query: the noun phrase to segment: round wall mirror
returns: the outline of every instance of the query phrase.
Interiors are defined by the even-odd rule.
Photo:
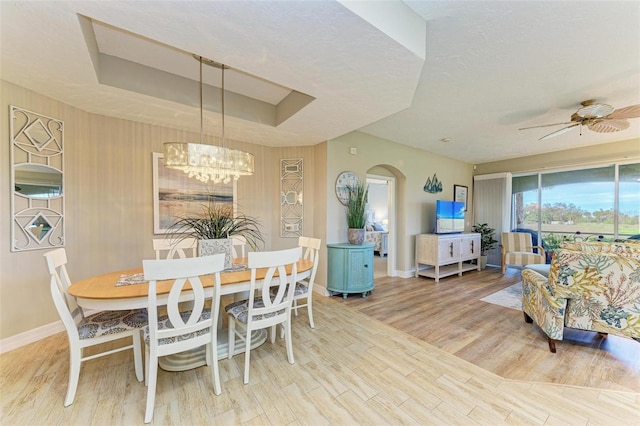
[[[24,163],[14,165],[15,186],[13,190],[17,193],[27,197],[41,199],[48,199],[62,196],[63,189],[62,186],[62,173],[61,171],[46,165],[30,163]]]

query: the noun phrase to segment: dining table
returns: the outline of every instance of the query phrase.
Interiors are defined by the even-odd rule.
[[[148,308],[148,282],[143,280],[143,268],[136,268],[111,272],[94,276],[72,283],[68,289],[68,293],[76,298],[77,304],[84,309],[99,310],[120,310]],[[223,270],[220,274],[220,295],[241,295],[250,291],[251,283],[251,270],[246,267],[246,259],[234,259],[234,266],[228,270]],[[204,346],[194,351],[188,351],[172,356],[162,357],[159,362],[160,367],[168,371],[182,371],[198,367],[206,364]],[[228,336],[226,330],[218,329],[217,350],[218,359],[228,358]],[[157,300],[159,305],[166,303],[173,280],[157,281]],[[306,259],[300,259],[296,264],[297,271],[296,280],[309,277],[314,263]],[[211,297],[215,286],[213,274],[200,277],[206,297]],[[259,346],[267,340],[266,330],[255,330],[251,337],[251,350]],[[263,280],[269,268],[257,268],[256,279]],[[245,343],[238,341],[235,345],[234,355],[245,351]],[[187,302],[193,298],[191,291],[184,291],[180,301]],[[291,273],[292,265],[287,265],[287,274]]]

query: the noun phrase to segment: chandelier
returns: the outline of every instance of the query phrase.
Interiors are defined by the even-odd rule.
[[[200,68],[200,143],[164,142],[164,166],[170,168],[181,170],[191,178],[195,178],[205,183],[209,181],[216,183],[229,183],[233,177],[236,181],[241,176],[254,175],[254,157],[251,153],[230,149],[225,146],[224,77],[224,71],[230,67],[199,56],[193,55],[199,60]],[[203,84],[202,71],[203,63],[221,69],[222,75],[221,94],[222,133],[221,146],[203,144]]]

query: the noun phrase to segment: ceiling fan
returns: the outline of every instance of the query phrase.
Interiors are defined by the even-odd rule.
[[[628,128],[630,124],[627,119],[640,117],[640,104],[624,107],[616,110],[610,105],[596,102],[594,99],[581,102],[582,107],[572,114],[569,122],[558,123],[528,127],[519,129],[520,130],[554,126],[569,125],[544,136],[538,139],[542,141],[559,135],[569,131],[578,126],[586,126],[590,130],[602,133],[610,133],[624,130]]]

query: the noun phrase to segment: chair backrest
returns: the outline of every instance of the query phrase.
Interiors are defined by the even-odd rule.
[[[256,327],[261,328],[280,323],[289,318],[295,285],[297,278],[297,262],[301,257],[303,248],[297,247],[292,249],[266,252],[248,252],[248,266],[251,271],[251,286],[249,299],[247,323],[251,322],[256,324]],[[264,279],[259,282],[256,278],[257,268],[268,268]],[[261,297],[264,307],[255,303]],[[289,274],[285,273],[288,265],[291,269]],[[259,296],[256,290],[259,284]]]
[[[299,237],[298,246],[304,249],[303,258],[312,261],[313,265],[311,273],[308,280],[309,285],[308,287],[310,292],[314,283],[315,277],[317,271],[319,259],[319,252],[321,245],[321,240],[316,238],[306,237]]]
[[[233,235],[230,237],[232,241],[232,258],[245,258],[247,253],[246,248],[247,242],[245,237],[240,235]]]
[[[189,257],[197,257],[197,240],[194,238],[186,238],[179,240],[174,240],[167,238],[162,238],[160,239],[153,239],[153,246],[156,256],[156,260],[165,259],[171,259],[178,258],[183,259]],[[166,251],[166,255],[162,253]]]
[[[524,232],[503,232],[501,235],[502,240],[502,244],[504,247],[506,252],[531,252],[533,251],[531,234]]]
[[[150,347],[158,352],[161,347],[163,353],[171,353],[204,345],[210,340],[210,334],[201,332],[210,327],[216,327],[219,308],[220,271],[224,269],[224,254],[181,259],[143,260],[144,279],[149,281],[148,302],[148,315]],[[200,276],[215,274],[211,309],[211,315],[201,318],[205,305],[205,295]],[[166,304],[158,304],[157,291],[157,282],[163,280],[173,280]],[[179,301],[184,301],[187,296],[182,293],[192,291],[193,306],[190,312],[180,312]],[[158,306],[165,306],[169,322],[160,328],[158,324]],[[166,339],[162,345],[158,343],[161,339]]]
[[[81,308],[76,302],[75,298],[68,293],[67,289],[71,283],[66,268],[67,258],[65,248],[59,248],[51,251],[44,254],[50,275],[50,289],[54,305],[71,339],[74,335],[77,341],[79,338],[77,327],[77,323],[84,317],[84,313]]]

